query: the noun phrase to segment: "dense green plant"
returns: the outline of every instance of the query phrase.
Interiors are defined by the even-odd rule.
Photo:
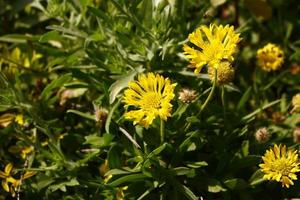
[[[292,149],[299,150],[299,115],[291,103],[292,97],[299,92],[300,75],[299,16],[300,9],[296,0],[245,0],[241,1],[233,0],[131,0],[18,0],[12,1],[0,0],[0,127],[0,171],[0,176],[5,183],[11,175],[18,181],[7,182],[9,192],[1,190],[1,198],[34,199],[232,199],[279,199],[300,197],[298,180],[288,189],[281,187],[280,183],[264,180],[259,165],[266,150],[276,144],[283,144]],[[189,67],[189,62],[183,53],[183,44],[188,42],[188,37],[198,26],[212,24],[234,25],[241,38],[233,64],[235,77],[231,83],[223,85],[212,84],[213,72],[206,73],[206,68],[196,75]],[[138,74],[153,72],[169,78],[176,85],[171,116],[162,125],[158,117],[147,129],[124,118],[127,108],[124,108],[123,93],[129,82],[137,79]],[[269,43],[274,43],[281,47],[284,53],[284,63],[279,71],[265,72],[257,66],[256,51]],[[193,100],[183,100],[179,93],[183,87],[192,91]],[[9,163],[13,164],[13,169],[5,170],[10,167]]]

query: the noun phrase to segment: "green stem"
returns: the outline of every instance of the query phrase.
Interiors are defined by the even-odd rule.
[[[225,90],[224,86],[222,86],[221,91],[221,97],[223,109],[224,115],[225,118],[226,105],[225,100]]]
[[[160,131],[161,143],[165,142],[164,141],[164,123],[163,119],[160,119]]]
[[[212,88],[208,96],[205,101],[202,105],[199,111],[196,116],[198,118],[203,110],[204,110],[206,106],[207,106],[213,95],[217,84],[217,69],[215,69],[215,74],[213,83]],[[185,132],[190,128],[191,124],[190,121],[185,128],[185,130],[184,128]]]

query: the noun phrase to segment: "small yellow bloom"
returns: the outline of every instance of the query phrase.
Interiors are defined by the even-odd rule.
[[[129,88],[125,90],[123,102],[125,103],[125,108],[134,107],[134,110],[129,111],[124,114],[125,118],[134,121],[134,124],[139,124],[147,128],[152,124],[153,120],[157,117],[159,117],[163,120],[167,120],[167,117],[171,116],[172,104],[169,102],[175,97],[174,90],[176,84],[171,84],[170,80],[160,75],[151,73],[138,75],[138,81],[131,81],[129,84]]]
[[[299,112],[300,110],[300,93],[299,93],[295,95],[294,95],[292,99],[292,105],[293,107],[291,112]]]
[[[223,61],[226,61],[231,63],[234,59],[233,55],[236,51],[237,43],[240,41],[239,34],[235,33],[233,26],[226,25],[225,27],[221,25],[212,24],[208,27],[204,25],[196,29],[193,33],[189,34],[188,40],[197,48],[191,47],[185,44],[183,48],[185,56],[190,60],[191,68],[195,68],[195,73],[199,73],[204,65],[208,65],[209,67],[218,68]]]
[[[24,124],[24,118],[22,114],[18,114],[15,118],[15,120],[19,125],[23,126]]]
[[[284,53],[280,47],[274,44],[270,43],[267,44],[267,45],[257,51],[257,56],[258,66],[262,68],[264,70],[269,72],[270,71],[275,71],[281,68],[282,65],[284,61]]]
[[[265,154],[262,158],[264,162],[264,163],[259,165],[261,169],[261,171],[265,173],[263,177],[264,179],[269,180],[274,180],[282,183],[282,187],[285,187],[289,188],[289,186],[294,184],[292,180],[297,180],[297,177],[296,173],[300,171],[299,164],[298,155],[297,150],[293,151],[294,150],[286,150],[286,146],[284,144],[283,146],[279,145],[279,146],[275,145],[273,149],[267,150]]]

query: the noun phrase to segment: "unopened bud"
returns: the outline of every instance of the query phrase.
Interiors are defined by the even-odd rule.
[[[234,69],[230,64],[229,62],[222,62],[218,67],[216,70],[214,67],[209,67],[208,69],[208,73],[211,80],[213,83],[215,76],[215,72],[217,72],[217,85],[223,85],[228,83],[232,81],[234,77],[234,73],[235,73]]]

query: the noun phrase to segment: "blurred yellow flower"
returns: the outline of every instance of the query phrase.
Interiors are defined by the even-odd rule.
[[[196,47],[194,48],[189,46],[185,44],[183,47],[184,53],[189,60],[190,58],[190,66],[195,69],[194,73],[199,73],[204,65],[208,65],[209,66],[217,69],[222,61],[232,62],[234,59],[233,55],[236,51],[237,43],[240,41],[239,34],[234,32],[234,27],[229,25],[223,26],[222,25],[210,24],[210,26],[208,27],[204,25],[201,26],[188,36],[189,41]]]
[[[290,150],[286,150],[286,146],[284,144],[283,146],[279,145],[279,146],[275,145],[273,149],[267,150],[265,154],[262,158],[264,162],[264,163],[259,165],[261,169],[261,171],[265,173],[263,177],[264,179],[269,180],[274,180],[282,183],[282,187],[286,187],[289,188],[289,186],[294,184],[292,180],[297,180],[297,177],[296,172],[300,172],[298,156],[297,150],[294,151]]]
[[[0,171],[0,178],[2,178],[2,186],[4,190],[11,193],[13,197],[15,196],[15,192],[17,188],[21,185],[22,181],[23,180],[35,175],[37,173],[33,172],[30,172],[26,171],[24,175],[20,178],[22,179],[17,179],[13,178],[13,172],[12,174],[13,165],[10,163],[8,163],[5,167],[4,172],[2,171]]]
[[[275,71],[281,68],[282,65],[284,61],[284,53],[280,47],[274,44],[270,43],[267,44],[267,45],[257,51],[257,56],[258,66],[262,68],[264,70],[269,72],[270,71]]]
[[[299,93],[295,95],[294,95],[292,99],[292,105],[293,107],[291,112],[299,112],[300,108],[300,93]]]
[[[17,116],[16,114],[15,121],[16,122],[20,125],[23,126],[24,124],[24,118],[22,114],[18,114]]]
[[[3,64],[3,63],[7,63],[10,69],[11,68],[15,68],[19,66],[17,65],[20,65],[24,67],[29,68],[31,64],[41,58],[42,58],[42,54],[36,53],[36,51],[32,51],[32,54],[30,58],[27,54],[21,52],[21,50],[17,47],[10,52],[4,52],[4,54],[6,54],[4,59],[1,59],[0,64],[1,69]],[[16,69],[11,69],[9,70],[13,70],[14,73]]]
[[[138,81],[131,81],[129,84],[129,88],[125,90],[123,102],[125,103],[125,108],[134,107],[134,110],[129,111],[124,114],[125,118],[134,121],[134,124],[139,124],[147,128],[151,125],[154,119],[159,116],[163,120],[167,120],[167,117],[171,116],[172,104],[169,102],[175,97],[174,90],[176,84],[171,84],[170,80],[160,75],[151,73],[138,75]]]
[[[33,146],[25,146],[17,144],[18,145],[11,146],[8,150],[9,152],[15,154],[19,154],[20,152],[21,157],[24,159],[26,159],[27,156],[33,152],[34,148]]]

